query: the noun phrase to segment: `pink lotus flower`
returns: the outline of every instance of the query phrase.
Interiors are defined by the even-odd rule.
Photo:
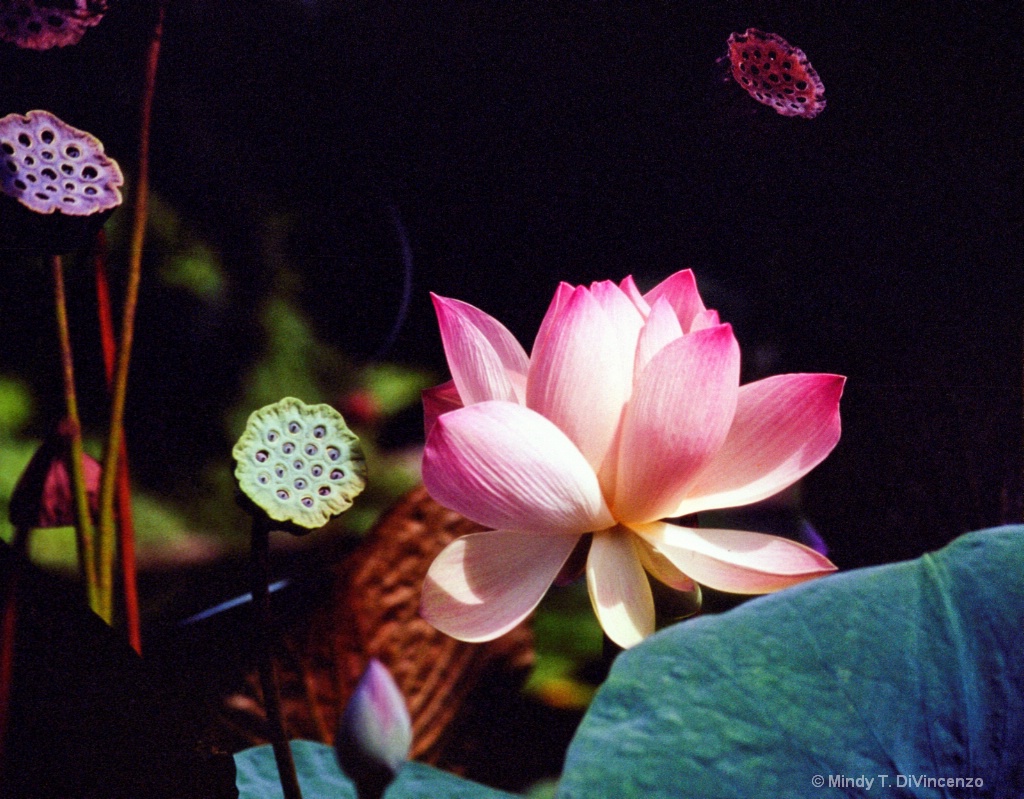
[[[436,501],[493,530],[456,539],[434,560],[423,587],[421,613],[433,626],[465,642],[490,640],[512,629],[536,607],[585,533],[593,533],[586,564],[587,584],[596,615],[609,638],[627,648],[654,631],[654,605],[645,570],[676,590],[694,590],[693,581],[724,591],[749,594],[770,592],[834,571],[835,565],[814,550],[790,540],[752,532],[692,528],[662,521],[710,509],[745,505],[773,495],[801,478],[829,454],[840,436],[839,401],[845,377],[825,374],[784,374],[739,386],[740,352],[731,328],[704,306],[690,270],[676,273],[642,296],[631,279],[576,287],[561,283],[541,325],[530,358],[506,328],[479,309],[456,300],[433,297],[453,381],[424,393],[427,436],[423,465],[424,483]]]

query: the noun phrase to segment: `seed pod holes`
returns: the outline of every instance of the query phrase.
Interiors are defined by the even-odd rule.
[[[68,125],[48,111],[34,110],[24,115],[10,114],[0,119],[0,190],[31,210],[41,214],[60,213],[71,216],[85,216],[110,211],[121,204],[123,179],[118,163],[105,155],[102,143],[92,135]]]
[[[255,411],[250,417],[245,430],[233,449],[233,456],[236,461],[235,475],[244,494],[273,520],[290,523],[309,529],[316,529],[351,506],[354,499],[365,487],[365,461],[356,436],[349,430],[341,414],[327,404],[309,405],[290,397]],[[295,453],[302,453],[305,457],[295,458]]]
[[[25,49],[41,50],[77,44],[89,28],[98,24],[107,10],[107,0],[0,0],[0,39]]]

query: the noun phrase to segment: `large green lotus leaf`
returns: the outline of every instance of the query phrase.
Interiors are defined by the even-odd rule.
[[[341,771],[336,761],[333,748],[318,742],[299,740],[292,740],[290,745],[304,799],[357,799],[354,785]],[[239,799],[284,799],[272,746],[263,744],[234,754],[236,770],[236,786],[239,792]]]
[[[385,799],[511,799],[513,795],[471,782],[424,764],[410,762],[404,764],[385,793]],[[290,742],[304,799],[356,799],[355,787],[338,766],[333,748],[319,742],[295,740]],[[265,745],[238,752],[234,757],[236,768],[236,783],[240,799],[279,799],[283,797],[272,747]]]
[[[384,794],[384,799],[522,799],[511,794],[470,781],[422,763],[408,762],[401,767],[394,781]]]
[[[835,575],[751,602],[720,616],[701,617],[664,630],[619,657],[586,716],[568,753],[558,799],[596,797],[783,799],[787,797],[1024,797],[1024,527],[1007,527],[965,535],[938,552],[913,561]],[[973,779],[982,788],[944,787],[947,778]]]

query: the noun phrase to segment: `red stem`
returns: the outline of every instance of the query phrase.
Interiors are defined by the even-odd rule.
[[[126,624],[130,646],[141,655],[141,628],[136,575],[135,540],[127,450],[125,439],[122,435],[117,469],[118,545],[122,570]],[[94,261],[101,343],[108,390],[112,390],[116,352],[116,344],[107,270],[107,251],[105,234],[102,229],[98,234],[94,246]]]
[[[18,592],[18,586],[23,559],[27,553],[28,529],[16,528],[12,542],[15,556],[12,560],[13,564],[9,580],[3,591],[3,605],[0,611],[0,622],[2,633],[0,640],[0,794],[2,794],[8,722],[8,714],[13,686],[13,674]]]

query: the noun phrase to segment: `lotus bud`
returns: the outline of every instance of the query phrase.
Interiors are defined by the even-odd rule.
[[[76,524],[75,500],[70,477],[70,461],[71,457],[69,424],[66,419],[56,432],[48,437],[36,451],[15,487],[9,506],[9,518],[14,527],[22,530],[69,526]],[[83,467],[90,510],[96,516],[102,466],[87,454],[83,457]]]
[[[360,799],[370,799],[381,796],[402,764],[408,759],[412,741],[412,731],[409,713],[403,696],[387,668],[376,659],[371,659],[342,715],[335,743],[336,754],[341,767],[356,785]]]
[[[342,415],[328,404],[308,405],[294,398],[289,397],[255,411],[249,418],[245,430],[232,451],[236,464],[235,474],[241,491],[254,506],[274,521],[284,523],[289,532],[302,533],[321,527],[333,516],[347,510],[366,485],[365,460],[356,435],[349,430]]]

